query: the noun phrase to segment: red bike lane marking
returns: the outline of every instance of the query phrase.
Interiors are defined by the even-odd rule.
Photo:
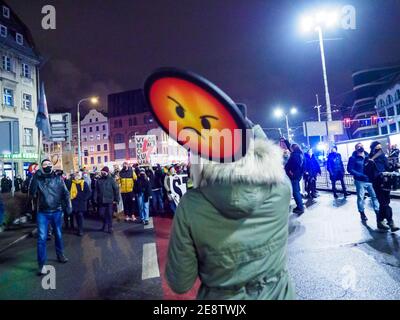
[[[156,238],[156,242],[160,274],[162,282],[162,287],[165,300],[192,300],[196,299],[198,289],[200,285],[199,278],[193,287],[190,291],[185,294],[180,295],[173,292],[169,287],[166,280],[165,275],[165,270],[167,259],[168,247],[171,229],[172,227],[172,215],[166,215],[163,217],[154,217],[153,219]]]

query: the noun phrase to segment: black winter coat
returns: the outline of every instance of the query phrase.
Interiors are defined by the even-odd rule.
[[[340,179],[344,177],[345,170],[341,156],[339,153],[331,153],[328,155],[327,168],[327,169],[330,175],[331,180],[334,179]]]
[[[30,185],[30,194],[33,198],[38,200],[38,206],[39,212],[52,213],[65,210],[67,213],[71,213],[72,209],[70,199],[70,194],[64,182],[61,177],[56,175],[54,172],[50,174],[45,174],[42,170],[38,170],[35,174]]]
[[[304,156],[301,150],[297,150],[293,152],[292,152],[288,161],[285,166],[285,169],[286,173],[291,180],[301,180],[302,177],[304,172]]]
[[[359,181],[366,182],[370,182],[370,180],[366,173],[366,165],[368,162],[368,157],[369,159],[368,153],[364,152],[364,157],[358,155],[358,154],[355,150],[352,155],[349,159],[347,170],[354,178],[354,180]]]
[[[314,155],[310,156],[309,154],[305,154],[304,156],[305,162],[304,167],[305,175],[307,172],[310,177],[315,177],[319,174],[321,174],[321,169],[319,164]]]
[[[137,180],[134,187],[135,194],[144,194],[144,201],[147,202],[148,202],[150,197],[152,194],[151,184],[149,180],[146,177],[140,176]]]
[[[79,184],[77,184],[77,190],[78,192],[76,198],[75,198],[71,200],[72,204],[72,210],[75,212],[86,212],[87,210],[87,203],[91,196],[91,191],[86,182],[84,182],[83,192]],[[73,182],[70,185],[69,189],[71,192],[71,189]]]
[[[101,204],[111,204],[115,201],[117,203],[119,203],[119,189],[117,184],[111,175],[106,176],[108,177],[102,177],[97,180],[93,198],[96,203]]]

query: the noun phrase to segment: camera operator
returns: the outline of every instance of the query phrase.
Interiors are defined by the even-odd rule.
[[[387,158],[382,149],[382,145],[378,141],[374,141],[371,145],[371,152],[369,156],[368,162],[366,166],[366,172],[368,176],[373,183],[373,186],[377,196],[380,207],[377,216],[377,225],[378,229],[383,230],[391,230],[391,232],[397,232],[400,228],[396,227],[393,220],[392,215],[392,209],[390,206],[390,189],[388,190],[383,186],[382,181],[383,183],[382,174],[384,172],[392,172],[396,170],[397,166],[390,163]],[[388,226],[383,223],[386,218]]]

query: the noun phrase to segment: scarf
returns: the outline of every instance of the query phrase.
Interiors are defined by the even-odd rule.
[[[80,184],[82,192],[84,189],[84,185],[85,181],[83,179],[81,180],[73,180],[72,183],[71,187],[70,196],[71,200],[72,200],[76,198],[78,194],[77,184]]]

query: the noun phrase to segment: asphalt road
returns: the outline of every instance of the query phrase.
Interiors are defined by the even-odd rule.
[[[288,256],[288,267],[295,286],[298,299],[400,299],[400,234],[383,233],[376,230],[375,216],[372,209],[365,210],[369,220],[364,226],[360,221],[356,206],[356,195],[351,196],[346,200],[342,199],[334,200],[329,193],[322,193],[315,204],[309,207],[301,218],[294,215],[290,217]],[[87,219],[85,236],[81,238],[69,233],[64,234],[66,256],[71,260],[66,265],[57,264],[53,242],[48,242],[49,263],[56,268],[56,290],[44,290],[41,285],[42,279],[36,275],[36,240],[32,238],[26,239],[0,254],[0,299],[163,299],[163,292],[158,263],[155,234],[153,228],[124,222],[115,224],[115,232],[111,236],[99,231],[100,222]],[[400,200],[394,200],[392,204],[395,220],[400,226]]]

